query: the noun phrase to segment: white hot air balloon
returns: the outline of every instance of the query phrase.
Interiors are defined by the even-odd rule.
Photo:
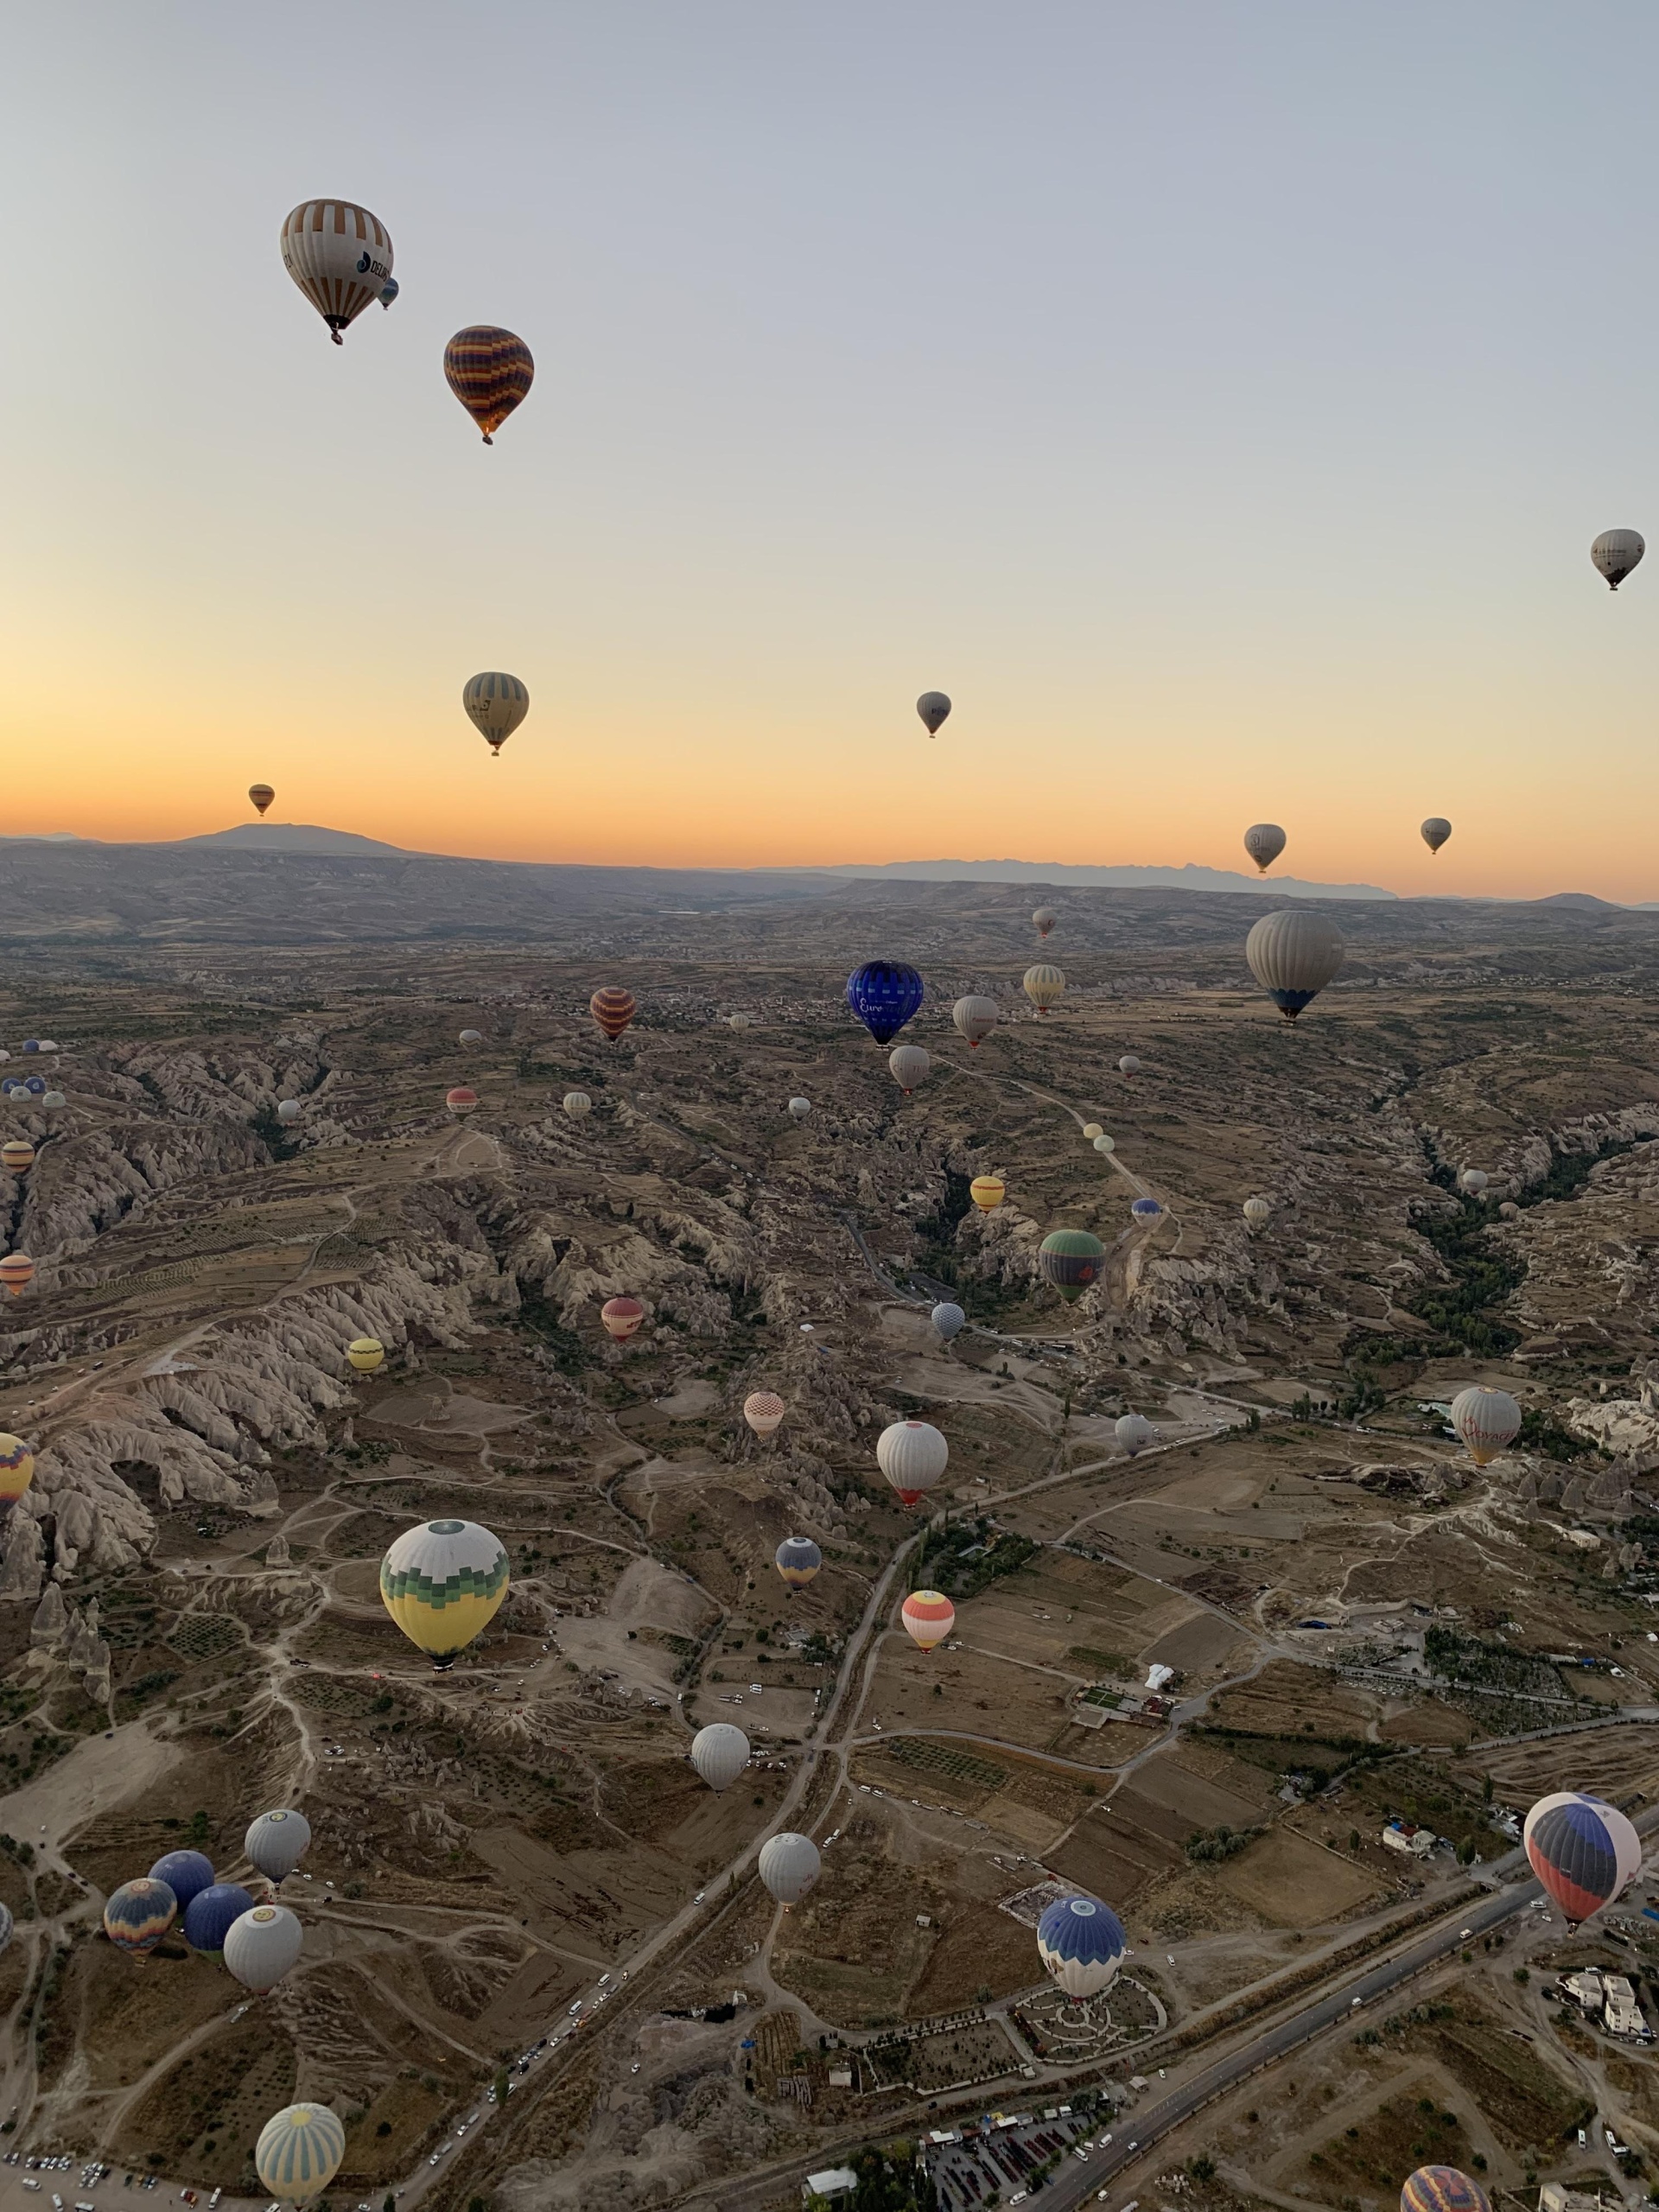
[[[975,1048],[997,1025],[1001,1016],[995,1001],[982,995],[969,995],[959,998],[955,1003],[952,1011],[953,1024],[960,1034]]]
[[[1421,835],[1433,854],[1437,853],[1452,836],[1452,823],[1444,817],[1427,817],[1421,825]]]
[[[1116,1141],[1109,1135],[1103,1133],[1092,1140],[1093,1148],[1103,1156],[1109,1156],[1116,1152]]]
[[[942,1478],[949,1461],[949,1446],[942,1433],[931,1424],[916,1421],[902,1421],[887,1427],[877,1441],[876,1456],[880,1470],[905,1504],[913,1504]]]
[[[1120,1057],[1117,1063],[1118,1070],[1127,1077],[1132,1077],[1141,1071],[1142,1064],[1137,1055],[1126,1054]]]
[[[1459,1186],[1467,1196],[1478,1198],[1486,1191],[1490,1179],[1486,1173],[1478,1168],[1465,1166],[1458,1176]]]
[[[1154,1424],[1138,1413],[1130,1412],[1118,1417],[1115,1424],[1115,1433],[1121,1446],[1132,1456],[1157,1440],[1158,1432]]]
[[[1049,1008],[1058,1002],[1065,989],[1065,981],[1063,972],[1054,964],[1044,962],[1034,964],[1027,970],[1022,980],[1022,988],[1040,1015],[1046,1015]]]
[[[812,1110],[810,1102],[804,1096],[796,1096],[788,1101],[787,1109],[790,1118],[798,1124],[803,1123],[810,1117]]]
[[[302,1923],[291,1911],[280,1905],[266,1904],[239,1915],[225,1934],[222,1954],[226,1968],[245,1986],[259,1995],[267,1993],[297,1963],[304,1946]]]
[[[283,1124],[290,1126],[300,1120],[302,1109],[297,1101],[285,1099],[279,1102],[276,1110],[278,1121]]]
[[[1247,1198],[1243,1206],[1243,1217],[1251,1232],[1256,1232],[1264,1228],[1270,1218],[1273,1209],[1270,1202],[1263,1197],[1257,1195]]]
[[[796,1832],[782,1832],[768,1839],[760,1850],[758,1869],[763,1885],[776,1901],[787,1908],[799,1902],[815,1885],[821,1870],[821,1855],[810,1839]]]
[[[750,1741],[741,1729],[728,1722],[717,1722],[700,1729],[693,1738],[689,1757],[698,1776],[716,1793],[723,1792],[747,1767],[751,1755]]]
[[[244,1852],[254,1867],[271,1883],[278,1885],[296,1870],[312,1838],[309,1826],[303,1815],[291,1808],[281,1808],[260,1815],[247,1828]]]
[[[1521,1430],[1522,1414],[1517,1402],[1507,1391],[1471,1385],[1455,1395],[1451,1407],[1452,1426],[1478,1467],[1485,1466],[1512,1443]]]
[[[910,1044],[902,1044],[894,1047],[888,1056],[889,1071],[906,1095],[909,1096],[926,1077],[931,1066],[930,1056],[924,1048]]]
[[[393,252],[389,232],[369,210],[348,202],[314,199],[292,209],[278,233],[283,261],[293,281],[324,318],[334,344],[343,344],[343,330],[377,298],[391,277]]]
[[[931,1318],[932,1326],[943,1341],[949,1343],[965,1324],[966,1317],[963,1308],[953,1302],[946,1301],[936,1305],[932,1309]]]
[[[592,1110],[592,1100],[588,1094],[579,1090],[573,1090],[564,1095],[562,1103],[564,1113],[571,1118],[579,1120],[588,1116]]]
[[[1279,1007],[1282,1014],[1292,1021],[1339,971],[1345,952],[1344,940],[1328,916],[1311,908],[1281,909],[1261,918],[1252,927],[1246,940],[1246,960],[1255,980]]]
[[[1602,533],[1594,540],[1590,552],[1592,563],[1614,592],[1644,556],[1645,543],[1640,533],[1633,530],[1617,529]]]
[[[1277,824],[1263,823],[1253,825],[1244,833],[1243,842],[1248,855],[1255,862],[1259,872],[1264,873],[1284,851],[1287,841],[1285,830]]]
[[[1033,911],[1031,918],[1040,937],[1046,938],[1056,925],[1058,917],[1053,909],[1045,906]]]
[[[750,1018],[745,1014],[739,1012],[732,1014],[727,1018],[728,1027],[734,1031],[745,1031],[750,1025]]]

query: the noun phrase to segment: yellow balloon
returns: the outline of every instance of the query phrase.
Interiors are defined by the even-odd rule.
[[[10,1433],[0,1433],[0,1502],[15,1502],[28,1488],[32,1479],[35,1464],[33,1455],[23,1440]]]
[[[380,1341],[369,1336],[353,1340],[347,1350],[346,1357],[353,1369],[361,1374],[371,1374],[381,1366],[385,1358],[385,1349]]]
[[[1006,1194],[1006,1186],[1001,1178],[994,1174],[984,1174],[973,1179],[969,1187],[970,1198],[980,1211],[989,1212],[1001,1205]]]
[[[444,1669],[483,1631],[505,1599],[509,1586],[509,1557],[499,1537],[478,1524],[458,1519],[439,1519],[417,1525],[396,1539],[383,1559],[380,1574],[381,1594],[389,1614],[409,1639]]]

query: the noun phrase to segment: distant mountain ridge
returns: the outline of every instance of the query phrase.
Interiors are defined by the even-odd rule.
[[[410,858],[446,856],[423,855],[359,834],[317,825],[258,823],[255,822],[172,842],[181,846],[254,850],[304,855],[358,854]]]
[[[1374,885],[1325,883],[1280,875],[1254,875],[1188,862],[1180,867],[1130,864],[1106,866],[1034,862],[1010,859],[978,861],[946,860],[870,864],[835,864],[820,872],[838,875],[889,880],[1049,884],[1057,886],[1127,888],[1173,888],[1194,891],[1246,893],[1303,898],[1396,899],[1399,893]]]

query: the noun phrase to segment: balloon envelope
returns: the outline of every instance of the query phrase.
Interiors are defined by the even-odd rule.
[[[445,1105],[453,1113],[463,1116],[475,1109],[479,1102],[477,1093],[468,1086],[452,1087],[446,1094]]]
[[[9,1433],[0,1433],[0,1502],[15,1502],[29,1487],[32,1480],[35,1463],[33,1454],[24,1440]]]
[[[730,1723],[718,1722],[701,1728],[693,1738],[689,1757],[697,1774],[716,1793],[723,1792],[746,1767],[751,1755],[750,1741],[741,1730]]]
[[[347,1348],[347,1360],[354,1371],[365,1374],[376,1372],[384,1363],[385,1348],[378,1339],[368,1337],[353,1339]]]
[[[1250,1230],[1255,1231],[1265,1226],[1271,1216],[1272,1207],[1269,1201],[1261,1196],[1253,1196],[1244,1201],[1242,1211],[1244,1220]]]
[[[524,340],[499,326],[470,326],[456,333],[446,345],[443,359],[444,374],[453,392],[480,428],[485,444],[493,444],[493,434],[526,397],[534,378],[534,360]]]
[[[589,1002],[589,1011],[606,1038],[614,1044],[635,1018],[637,1003],[632,993],[620,987],[605,987],[594,993]]]
[[[1127,1952],[1127,1938],[1118,1917],[1103,1904],[1084,1894],[1056,1899],[1044,1911],[1038,1924],[1037,1943],[1041,1962],[1059,1987],[1076,2000],[1096,1996],[1112,1982]]]
[[[639,1301],[626,1295],[611,1298],[601,1308],[601,1320],[607,1333],[616,1341],[626,1341],[639,1332],[645,1317],[644,1306]]]
[[[976,1049],[985,1035],[996,1027],[1000,1018],[1000,1011],[995,1001],[982,995],[968,995],[957,999],[952,1009],[953,1024],[960,1034]]]
[[[290,1126],[301,1119],[302,1109],[298,1102],[289,1099],[279,1101],[276,1109],[277,1119],[282,1124]]]
[[[939,691],[928,691],[918,696],[916,704],[918,712],[928,731],[930,737],[934,736],[951,711],[951,702],[948,696]]]
[[[756,1391],[746,1399],[743,1410],[745,1420],[756,1434],[765,1436],[772,1433],[783,1421],[786,1409],[784,1399],[770,1391]]]
[[[499,1539],[480,1525],[460,1519],[441,1519],[418,1524],[397,1538],[381,1560],[380,1595],[390,1615],[406,1637],[444,1668],[486,1627],[506,1596],[509,1585],[509,1558]]]
[[[1433,2165],[1416,2169],[1408,2178],[1401,2191],[1401,2212],[1492,2212],[1490,2202],[1484,2190],[1463,2171],[1449,2166]]]
[[[263,817],[273,802],[276,795],[274,788],[267,784],[257,783],[250,786],[247,795],[259,816]]]
[[[879,959],[863,963],[849,976],[845,993],[849,1007],[879,1045],[887,1045],[914,1015],[923,1002],[925,989],[918,972],[904,963]]]
[[[818,1545],[810,1538],[791,1536],[782,1541],[775,1554],[775,1565],[785,1583],[792,1589],[804,1587],[814,1579],[822,1567],[822,1553]]]
[[[1131,1054],[1126,1054],[1120,1057],[1117,1063],[1119,1071],[1127,1077],[1132,1077],[1141,1071],[1141,1063],[1137,1056]]]
[[[1617,529],[1602,533],[1593,541],[1590,554],[1593,564],[1614,592],[1643,558],[1646,548],[1641,533],[1630,529]]]
[[[995,1210],[1002,1202],[1006,1195],[1006,1185],[1001,1178],[994,1174],[982,1174],[974,1177],[969,1186],[969,1195],[976,1207],[985,1213]]]
[[[468,716],[490,745],[493,753],[498,756],[501,747],[526,718],[530,705],[527,688],[518,677],[501,671],[484,671],[471,677],[463,687],[463,707]]]
[[[1248,855],[1256,863],[1259,872],[1263,873],[1285,849],[1287,836],[1282,828],[1276,824],[1262,823],[1253,825],[1244,833],[1243,843]]]
[[[1102,1155],[1109,1157],[1116,1152],[1115,1140],[1108,1135],[1103,1134],[1092,1141],[1094,1149]]]
[[[887,1427],[877,1441],[876,1456],[880,1471],[905,1504],[913,1504],[940,1480],[949,1462],[949,1447],[944,1434],[929,1423],[904,1420]]]
[[[1294,1020],[1341,969],[1345,950],[1344,940],[1331,918],[1315,910],[1302,908],[1277,911],[1259,918],[1248,934],[1245,956],[1252,975],[1287,1019]]]
[[[1451,1422],[1455,1432],[1469,1451],[1477,1466],[1485,1466],[1512,1442],[1520,1431],[1522,1415],[1517,1402],[1505,1391],[1471,1385],[1458,1394],[1451,1403]]]
[[[772,1836],[761,1848],[758,1868],[762,1884],[776,1901],[788,1907],[799,1901],[813,1886],[822,1868],[819,1851],[809,1838],[798,1833],[785,1832]]]
[[[1115,1423],[1115,1434],[1119,1444],[1132,1456],[1157,1440],[1158,1431],[1150,1421],[1137,1413],[1130,1412],[1118,1417]]]
[[[35,1264],[28,1254],[15,1251],[0,1260],[0,1282],[13,1297],[20,1295],[35,1276]]]
[[[1039,1014],[1046,1014],[1050,1007],[1058,1002],[1066,987],[1063,972],[1052,963],[1039,963],[1027,969],[1023,978],[1023,988]]]
[[[934,1329],[944,1341],[949,1343],[965,1324],[966,1316],[963,1309],[952,1301],[944,1301],[934,1306],[930,1317]]]
[[[1486,1190],[1490,1179],[1484,1171],[1473,1167],[1462,1170],[1458,1178],[1459,1188],[1470,1196],[1479,1196]]]
[[[343,2124],[329,2107],[302,2102],[282,2109],[264,2124],[255,2145],[254,2163],[262,2186],[275,2199],[296,2202],[316,2195],[332,2181],[344,2158],[346,2138]]]
[[[804,1097],[797,1096],[788,1101],[787,1110],[791,1118],[798,1123],[804,1122],[809,1118],[811,1112],[810,1102]]]
[[[149,1871],[149,1879],[166,1885],[174,1894],[179,1911],[186,1910],[194,1897],[213,1885],[215,1877],[212,1862],[201,1853],[192,1850],[180,1850],[162,1855]]]
[[[1564,1792],[1545,1797],[1532,1807],[1524,1823],[1523,1844],[1535,1874],[1572,1924],[1580,1924],[1624,1891],[1640,1866],[1643,1844],[1636,1829],[1624,1812],[1586,1793]]]
[[[343,343],[342,332],[375,299],[392,273],[393,251],[389,233],[372,212],[352,202],[314,199],[292,209],[278,232],[283,263],[295,283],[325,320],[335,344]]]
[[[268,1879],[278,1884],[294,1872],[311,1840],[311,1831],[304,1815],[293,1808],[279,1808],[259,1815],[249,1827],[245,1840],[245,1853],[251,1865]]]
[[[894,1046],[888,1056],[889,1071],[906,1096],[926,1077],[931,1067],[931,1058],[925,1049],[912,1044],[904,1043]]]
[[[104,1929],[112,1944],[130,1955],[143,1958],[160,1942],[174,1924],[179,1908],[176,1895],[166,1882],[150,1876],[121,1885],[107,1899],[103,1916]]]
[[[459,1033],[459,1041],[461,1045],[470,1046],[482,1042],[482,1033],[475,1028],[464,1028]]]
[[[233,1923],[255,1905],[251,1894],[239,1885],[215,1882],[199,1891],[184,1910],[181,1925],[184,1939],[195,1951],[215,1955],[222,1950],[226,1934]]]
[[[1046,1281],[1057,1290],[1066,1303],[1073,1303],[1100,1277],[1106,1253],[1101,1241],[1090,1232],[1080,1230],[1057,1230],[1044,1239],[1038,1254],[1039,1269]]]
[[[1058,915],[1054,910],[1046,906],[1035,909],[1031,918],[1040,937],[1046,938],[1057,924]]]
[[[233,1921],[224,1935],[222,1947],[225,1966],[235,1979],[257,1993],[264,1994],[297,1963],[304,1945],[302,1924],[291,1911],[279,1905],[262,1904],[245,1912]]]
[[[1435,853],[1448,841],[1452,832],[1452,824],[1445,817],[1427,817],[1421,825],[1421,835],[1432,853]]]
[[[1132,1201],[1130,1211],[1133,1220],[1141,1225],[1154,1225],[1161,1217],[1165,1210],[1160,1202],[1149,1197],[1140,1197]]]
[[[592,1100],[588,1094],[576,1090],[564,1095],[562,1103],[563,1111],[569,1117],[580,1120],[589,1115],[592,1109]]]
[[[901,1608],[901,1622],[906,1632],[921,1650],[931,1651],[949,1637],[955,1624],[956,1611],[951,1601],[938,1592],[929,1589],[913,1592],[906,1598]]]

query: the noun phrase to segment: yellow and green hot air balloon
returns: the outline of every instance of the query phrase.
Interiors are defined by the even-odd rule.
[[[10,1433],[0,1433],[0,1503],[15,1503],[29,1487],[32,1478],[35,1463],[31,1450],[22,1440]]]
[[[372,1337],[361,1337],[348,1344],[346,1357],[354,1372],[366,1376],[378,1370],[385,1359],[385,1348],[379,1340]]]
[[[257,2140],[253,2162],[262,2185],[273,2199],[297,2203],[314,2196],[327,2186],[342,2164],[346,2139],[343,2122],[328,2107],[315,2103],[297,2103],[281,2109],[266,2122]]]
[[[509,1586],[509,1557],[499,1537],[478,1524],[458,1519],[439,1519],[419,1524],[396,1539],[382,1560],[380,1580],[382,1599],[393,1620],[415,1645],[432,1657],[435,1668],[445,1669],[480,1634],[499,1608]]]

